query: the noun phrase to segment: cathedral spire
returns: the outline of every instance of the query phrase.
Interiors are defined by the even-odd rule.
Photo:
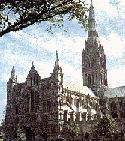
[[[89,19],[89,24],[91,24],[91,26],[89,25],[92,29],[92,23],[95,23],[95,18],[94,11],[94,7],[92,3],[92,0],[91,3],[89,10],[89,17],[88,21]],[[94,26],[95,26],[95,25],[94,24]]]
[[[59,60],[58,57],[58,50],[56,50],[56,63],[57,65]]]
[[[56,57],[55,66],[59,65],[58,52],[58,50],[56,50]]]
[[[96,24],[94,12],[94,7],[92,1],[93,0],[91,0],[90,9],[89,7],[89,12],[88,25],[89,30],[88,33],[88,38],[89,44],[90,42],[93,46],[95,40],[98,40],[98,34],[96,30]]]

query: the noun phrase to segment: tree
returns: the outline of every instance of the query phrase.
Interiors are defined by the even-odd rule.
[[[93,132],[96,137],[98,135],[102,137],[106,136],[104,137],[109,137],[113,136],[116,132],[116,128],[117,124],[116,126],[116,121],[109,115],[106,116],[108,117],[104,116],[101,118],[100,119],[97,123],[98,124],[94,125],[93,130]]]
[[[2,0],[1,3],[0,9],[2,14],[0,14],[1,21],[0,22],[1,27],[0,36],[2,36],[7,33],[11,31],[17,31],[27,27],[35,23],[39,23],[42,21],[49,21],[54,22],[54,24],[56,27],[55,22],[63,21],[64,15],[67,14],[68,14],[68,19],[71,20],[74,18],[78,19],[79,23],[80,23],[85,27],[87,27],[86,21],[87,21],[86,11],[88,11],[88,9],[86,6],[85,1],[79,0]],[[12,22],[9,18],[10,14],[13,18],[12,19],[16,18]]]
[[[79,136],[79,132],[80,130],[79,125],[75,122],[71,121],[73,122],[69,122],[65,123],[63,130],[63,132],[69,140],[73,138],[77,138]]]

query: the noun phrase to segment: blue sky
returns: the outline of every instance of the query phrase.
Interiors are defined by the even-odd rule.
[[[49,33],[45,30],[52,24],[49,22],[43,22],[39,24],[35,24],[24,29],[20,31],[14,32],[9,33],[0,38],[0,73],[1,71],[0,80],[0,123],[4,114],[2,114],[6,104],[6,93],[7,95],[6,88],[7,90],[6,84],[10,77],[11,71],[14,65],[18,82],[25,82],[26,78],[31,67],[33,60],[36,69],[39,73],[42,78],[49,77],[51,72],[52,72],[54,67],[56,50],[58,50],[59,54],[59,63],[62,68],[64,75],[64,80],[71,81],[75,83],[82,84],[82,72],[81,74],[82,68],[81,64],[82,58],[82,50],[85,45],[85,39],[87,39],[87,34],[84,30],[78,23],[75,19],[71,22],[64,20],[63,26],[64,25],[62,29],[56,28],[53,27],[53,34]],[[93,4],[95,8],[95,16],[97,24],[97,29],[99,36],[100,42],[103,46],[107,57],[107,63],[108,81],[109,87],[125,86],[125,74],[124,76],[125,68],[125,8],[125,4],[123,0],[93,0]],[[90,0],[85,1],[90,4]],[[66,30],[67,32],[63,31]]]

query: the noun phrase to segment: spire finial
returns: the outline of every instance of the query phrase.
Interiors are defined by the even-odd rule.
[[[32,67],[34,67],[34,61],[32,61]]]
[[[91,4],[92,4],[92,0],[91,0]]]
[[[58,57],[58,50],[56,50],[56,63],[57,65],[59,60]]]

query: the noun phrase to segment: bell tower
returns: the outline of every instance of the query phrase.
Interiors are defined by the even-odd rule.
[[[106,61],[106,56],[104,52],[103,46],[100,43],[98,35],[96,28],[96,23],[94,13],[94,7],[92,1],[92,0],[91,1],[91,3],[89,11],[88,26],[88,38],[89,39],[85,40],[85,49],[83,49],[82,56],[82,70],[83,84],[84,86],[88,86],[94,92],[96,96],[101,97],[103,96],[105,89],[106,91],[107,85],[107,78]]]

